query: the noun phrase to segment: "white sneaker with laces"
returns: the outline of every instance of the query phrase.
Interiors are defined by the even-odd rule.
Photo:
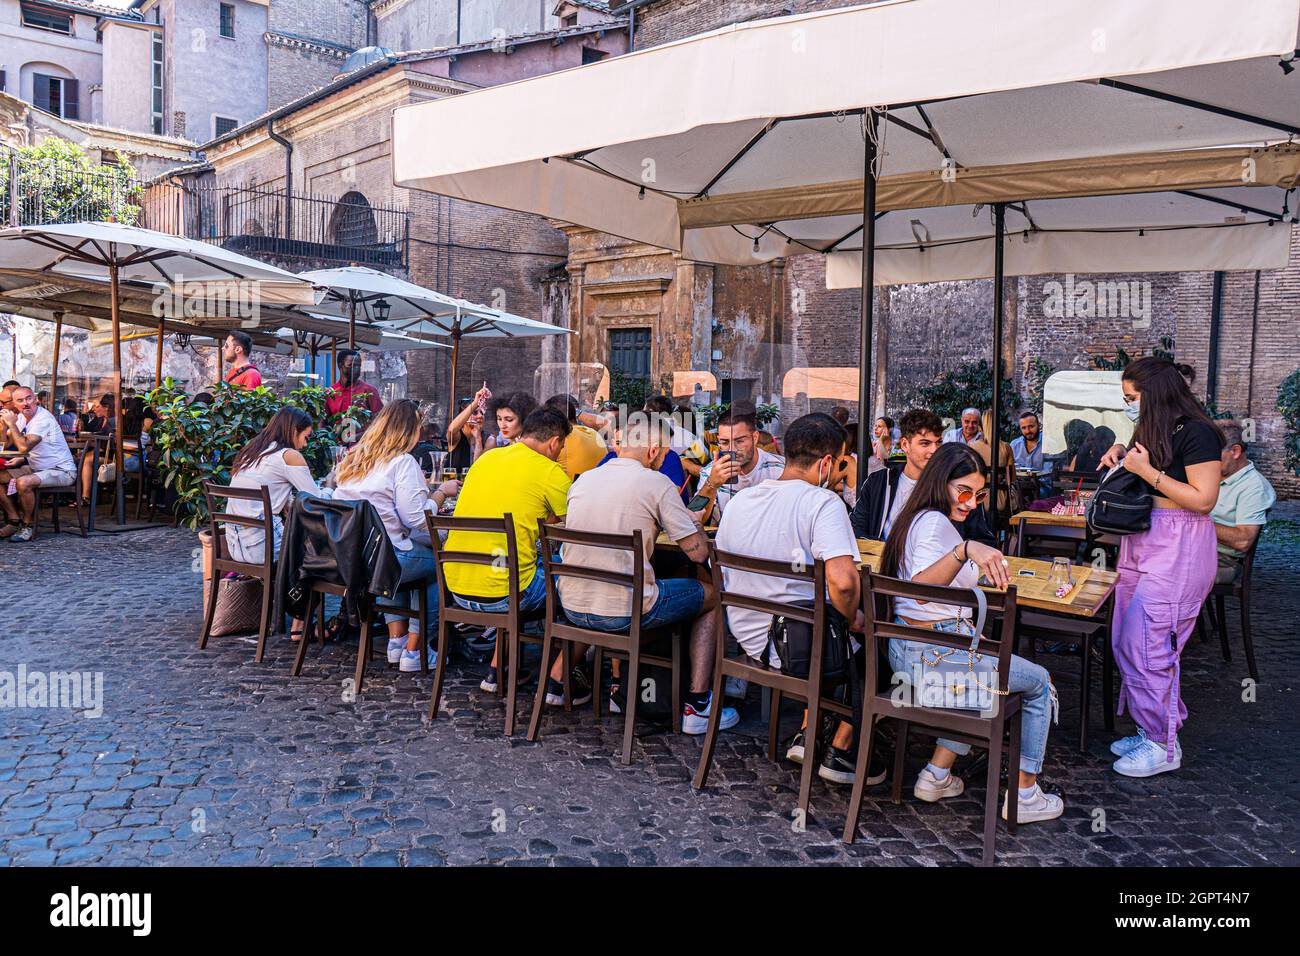
[[[914,797],[927,802],[936,802],[943,799],[961,795],[964,791],[964,781],[950,771],[941,782],[928,767],[922,769],[914,786]]]
[[[1118,757],[1122,757],[1131,751],[1141,743],[1148,739],[1144,731],[1139,726],[1137,734],[1124,737],[1112,742],[1110,749],[1113,754]]]
[[[1175,737],[1173,760],[1168,759],[1166,746],[1148,738],[1114,762],[1113,769],[1118,773],[1125,776],[1139,778],[1149,777],[1161,773],[1180,769],[1182,754],[1181,747]]]
[[[1039,822],[1055,819],[1062,815],[1064,807],[1063,799],[1058,795],[1045,793],[1041,787],[1035,784],[1033,793],[1028,800],[1018,796],[1017,824]],[[1002,819],[1007,820],[1008,800],[1010,793],[1004,796]]]
[[[408,650],[403,647],[399,663],[399,671],[404,673],[421,672],[421,653],[419,648]],[[436,665],[437,657],[437,651],[431,647],[426,647],[425,650],[427,654],[429,671],[433,671]]]
[[[682,733],[692,735],[698,735],[706,733],[708,721],[711,711],[712,700],[711,694],[703,710],[697,710],[689,703],[685,703],[682,724]],[[720,715],[719,730],[726,730],[736,725],[740,719],[736,708],[724,707]]]

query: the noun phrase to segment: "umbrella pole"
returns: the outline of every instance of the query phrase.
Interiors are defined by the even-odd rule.
[[[456,397],[458,353],[462,333],[458,320],[452,330],[453,344],[452,348],[450,382],[450,396],[447,422],[450,422],[458,413]]]
[[[115,411],[116,482],[115,499],[117,522],[120,527],[125,524],[124,512],[125,454],[123,439],[122,374],[120,326],[120,311],[118,269],[116,262],[116,243],[110,243],[109,277],[110,281],[110,310],[113,347]]]
[[[860,328],[859,406],[857,448],[859,476],[865,476],[870,449],[870,438],[872,421],[872,346],[874,339],[874,267],[877,145],[875,141],[878,118],[873,108],[868,113],[864,159],[862,254]]]
[[[990,458],[991,466],[989,506],[991,517],[991,528],[996,540],[1000,533],[1000,512],[998,506],[998,498],[1000,471],[999,453],[1001,422],[1001,381],[1003,373],[1002,354],[1003,324],[1004,223],[1005,205],[997,202],[993,207],[995,227],[995,246],[993,308],[992,413],[994,435],[984,437],[990,444]]]
[[[160,316],[157,333],[155,371],[155,389],[159,388],[162,383],[163,349],[164,347],[164,333],[165,331],[163,319]]]
[[[53,365],[50,389],[51,410],[58,409],[57,389],[63,315],[63,311],[56,311],[55,316],[55,332],[53,358]]]
[[[216,347],[217,367],[217,383],[223,382],[224,378],[222,343],[219,340]]]

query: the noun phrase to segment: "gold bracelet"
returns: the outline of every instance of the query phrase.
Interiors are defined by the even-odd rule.
[[[1165,475],[1165,471],[1159,471],[1152,485],[1153,489],[1157,487],[1162,479]]]

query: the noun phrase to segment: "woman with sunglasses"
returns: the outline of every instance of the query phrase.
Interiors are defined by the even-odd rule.
[[[1153,500],[1150,530],[1121,538],[1112,633],[1115,661],[1121,676],[1120,713],[1127,707],[1137,726],[1137,734],[1113,742],[1110,749],[1118,758],[1112,768],[1124,776],[1146,777],[1180,768],[1182,752],[1176,735],[1188,714],[1180,694],[1180,657],[1214,581],[1217,564],[1216,534],[1209,515],[1218,500],[1223,437],[1188,388],[1192,368],[1149,356],[1126,366],[1121,383],[1128,417],[1137,424],[1128,446],[1114,444],[1101,461],[1103,469],[1120,465],[1141,479]]]
[[[987,545],[963,539],[956,526],[988,497],[984,468],[977,454],[963,443],[947,443],[934,453],[893,525],[882,556],[881,574],[921,583],[972,589],[983,576],[1002,589],[1010,583],[1007,563],[1000,551]],[[1055,710],[1055,693],[1047,670],[1014,654],[1010,659],[1007,690],[1021,695],[1020,765],[1017,819],[1020,824],[1054,819],[1063,813],[1062,797],[1044,792],[1036,781],[1043,762],[1051,719]],[[957,757],[968,753],[971,745],[940,738],[927,766],[921,771],[913,790],[917,798],[931,803],[963,794],[964,782],[950,771]],[[949,633],[974,633],[969,608],[900,598],[893,601],[897,622]],[[945,653],[948,648],[912,641],[890,640],[889,661],[896,674],[913,675],[920,669],[921,654]],[[1006,818],[1007,803],[1003,801],[1002,816]]]

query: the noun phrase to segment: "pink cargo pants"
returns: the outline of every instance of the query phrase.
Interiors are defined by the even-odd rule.
[[[1186,510],[1153,509],[1150,530],[1121,539],[1112,633],[1113,655],[1122,680],[1117,713],[1124,714],[1126,704],[1131,715],[1151,740],[1167,745],[1167,759],[1173,761],[1173,739],[1188,715],[1180,695],[1180,655],[1193,630],[1202,604],[1213,585],[1217,564],[1215,535],[1210,517]]]

